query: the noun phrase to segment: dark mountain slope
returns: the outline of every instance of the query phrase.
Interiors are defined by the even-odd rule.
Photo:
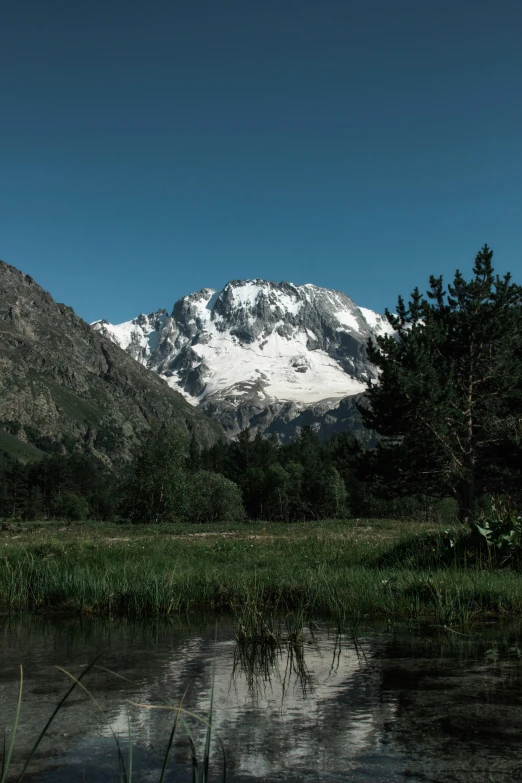
[[[221,436],[220,428],[168,386],[164,380],[135,361],[126,353],[75,315],[71,308],[58,303],[28,276],[4,262],[0,262],[0,429],[0,448],[16,452],[18,442],[27,446],[22,452],[36,456],[41,452],[77,448],[96,452],[116,464],[126,460],[137,434],[153,420],[167,421],[187,432],[194,432],[202,443],[211,443]]]

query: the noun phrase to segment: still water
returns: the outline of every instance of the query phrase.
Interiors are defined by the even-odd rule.
[[[306,631],[303,645],[268,653],[259,649],[237,649],[232,625],[225,620],[174,625],[143,625],[121,622],[0,617],[0,728],[11,725],[18,692],[19,665],[24,665],[23,705],[12,772],[14,776],[69,682],[57,665],[76,675],[103,650],[98,668],[90,670],[83,681],[99,706],[78,687],[61,710],[31,764],[26,779],[39,783],[120,781],[113,731],[121,738],[122,752],[127,759],[129,723],[132,731],[133,781],[158,781],[174,713],[167,710],[149,709],[129,704],[177,705],[186,691],[184,707],[207,718],[214,681],[213,728],[226,750],[229,782],[260,781],[373,781],[414,781],[432,783],[463,781],[522,781],[522,626],[490,624],[459,633],[431,626],[365,627],[356,636],[335,634],[324,622]],[[186,727],[180,726],[165,781],[192,781],[190,748]],[[204,727],[187,714],[186,719],[199,755],[203,757]],[[222,763],[218,743],[212,742],[211,780],[222,780]]]

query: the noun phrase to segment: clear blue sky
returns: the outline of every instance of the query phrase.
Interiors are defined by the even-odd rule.
[[[493,247],[498,271],[511,270],[521,283],[522,262],[522,0],[110,0],[2,0],[0,26],[0,258],[22,269],[87,320],[103,317],[116,322],[171,304],[180,296],[205,286],[219,288],[229,279],[250,277],[307,282],[343,290],[359,304],[382,311],[418,284],[424,288],[430,273],[470,272],[475,253],[485,241]]]

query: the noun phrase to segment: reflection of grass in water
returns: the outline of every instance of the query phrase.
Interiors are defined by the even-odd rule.
[[[274,675],[282,686],[283,697],[290,681],[295,675],[305,695],[310,687],[310,676],[304,661],[304,650],[305,638],[308,633],[307,643],[313,639],[313,623],[308,620],[310,606],[303,601],[295,608],[288,607],[283,596],[279,596],[275,602],[266,602],[262,585],[255,579],[252,587],[246,590],[243,600],[234,605],[234,619],[237,644],[234,657],[233,677],[244,673],[252,700],[257,701],[263,688],[270,686]]]
[[[312,691],[311,676],[305,661],[305,641],[302,636],[299,640],[280,642],[276,644],[255,639],[249,641],[244,640],[237,643],[234,653],[233,669],[232,676],[234,680],[243,675],[253,702],[257,703],[261,697],[265,695],[267,688],[271,690],[273,682],[277,681],[281,687],[281,697],[283,702],[286,693],[293,681],[298,683],[305,697]]]
[[[522,659],[519,643],[522,624],[506,626],[492,624],[474,627],[465,631],[447,628],[435,623],[429,625],[415,623],[388,627],[389,640],[393,643],[395,635],[407,649],[400,657],[416,659],[420,657],[441,659],[445,654],[464,661],[485,658],[491,661],[508,659]],[[280,643],[265,643],[255,638],[238,642],[234,655],[233,677],[244,676],[254,699],[262,694],[262,688],[270,687],[275,680],[280,684],[284,695],[295,682],[299,684],[305,696],[311,692],[311,675],[306,663],[306,652],[311,642],[319,647],[321,637],[308,636],[305,624],[301,623],[301,634],[291,640],[285,635],[285,628],[296,629],[298,615],[289,619],[282,616],[275,618],[281,630],[270,634],[269,638],[280,635]],[[128,702],[137,709],[162,710],[171,712],[173,720],[158,779],[160,783],[164,780],[172,750],[182,727],[187,732],[191,751],[192,781],[208,782],[211,769],[212,697],[207,719],[185,710],[183,697],[178,705],[156,705]],[[4,744],[3,762],[0,753],[0,782],[21,781],[42,740],[66,701],[76,688],[83,688],[96,705],[94,697],[84,684],[85,676],[94,668],[113,673],[98,664],[97,658],[76,677],[66,672],[72,684],[56,707],[32,748],[21,773],[8,778],[9,767],[16,736],[20,713],[23,708],[21,677],[18,701],[9,738]],[[366,659],[361,638],[355,633],[341,633],[333,626],[334,647],[332,669],[337,670],[342,648],[350,647],[357,655],[362,666]],[[127,745],[122,745],[115,734],[118,763],[123,781],[131,781],[137,777],[137,771],[133,769],[132,733],[129,729]],[[205,728],[206,733],[203,751],[198,754],[189,721],[196,721]],[[222,780],[226,781],[226,758],[221,745],[223,760]]]
[[[129,706],[151,710],[167,710],[175,715],[163,758],[158,783],[164,783],[170,757],[179,723],[181,722],[187,734],[191,751],[192,779],[193,783],[208,783],[211,770],[210,763],[212,736],[212,723],[214,684],[214,672],[208,718],[203,718],[183,707],[186,692],[177,706],[165,705],[140,704],[129,701]],[[18,783],[22,781],[29,766],[41,743],[55,719],[71,694],[78,687],[88,695],[106,721],[107,717],[99,702],[82,681],[86,674],[93,668],[100,668],[118,677],[122,676],[102,667],[97,666],[96,662],[99,657],[84,669],[80,675],[76,677],[61,667],[56,667],[72,681],[70,688],[58,703],[31,749],[18,776],[10,778]],[[8,748],[6,745],[4,733],[4,747],[0,769],[0,783],[7,783],[22,707],[23,685],[23,669],[21,665],[19,692]],[[123,783],[133,783],[133,740],[130,714],[128,713],[127,753],[125,758],[119,737],[110,726],[116,745],[120,778]],[[195,720],[206,727],[203,755],[200,760],[188,718]],[[222,781],[226,783],[227,775],[226,756],[223,744],[218,737],[222,755],[223,769]]]
[[[484,658],[490,661],[509,660],[522,661],[522,649],[520,642],[522,635],[522,621],[507,624],[492,622],[484,624],[475,624],[457,629],[434,623],[410,623],[407,627],[407,633],[404,633],[404,626],[399,625],[388,629],[390,638],[399,638],[405,649],[404,656],[416,658],[433,656],[437,658],[450,657],[458,660],[462,663],[479,660]]]
[[[476,624],[456,629],[433,622],[389,624],[380,628],[381,637],[393,644],[399,643],[407,648],[401,657],[416,659],[433,657],[438,660],[447,656],[462,663],[484,659],[491,661],[510,660],[522,660],[522,649],[520,642],[522,631],[522,621],[515,624],[503,625],[499,623]],[[298,682],[305,696],[310,693],[312,684],[311,674],[306,663],[307,640],[303,635],[298,642],[278,644],[264,643],[256,639],[238,642],[234,655],[233,678],[244,676],[254,702],[276,681],[282,686],[282,699],[292,682]],[[342,629],[337,625],[324,629],[332,647],[331,674],[339,670],[343,651],[349,650],[355,654],[361,669],[368,663],[364,642],[365,630]],[[321,638],[313,638],[314,649],[320,652]]]

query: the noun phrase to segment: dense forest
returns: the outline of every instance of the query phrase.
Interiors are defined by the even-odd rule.
[[[476,256],[472,279],[467,283],[458,270],[446,290],[441,277],[431,277],[426,298],[416,288],[407,303],[399,297],[396,314],[385,313],[395,330],[394,336],[379,336],[367,345],[368,356],[379,370],[379,384],[371,384],[358,409],[366,427],[378,436],[377,447],[368,450],[352,432],[337,433],[323,444],[310,428],[304,428],[292,443],[281,445],[276,438],[252,437],[246,429],[234,441],[219,441],[209,448],[201,448],[196,437],[189,440],[179,431],[157,422],[136,446],[131,463],[118,473],[91,454],[81,452],[74,443],[35,442],[47,455],[42,460],[24,463],[0,453],[0,516],[9,519],[56,518],[70,520],[86,518],[142,522],[239,520],[243,518],[285,521],[354,517],[459,517],[462,522],[472,521],[481,505],[494,495],[507,495],[518,505],[522,499],[522,288],[511,281],[510,275],[494,275],[491,250],[485,245]],[[16,422],[4,422],[1,427],[17,436]],[[31,440],[30,428],[24,428],[25,438]]]
[[[125,472],[118,475],[93,456],[77,452],[65,455],[50,454],[41,460],[26,464],[4,457],[0,467],[0,516],[7,519],[88,519],[145,522],[185,521],[208,522],[219,520],[260,519],[276,521],[294,521],[344,517],[434,515],[440,507],[436,498],[420,495],[407,498],[386,498],[372,482],[369,474],[368,453],[353,433],[337,434],[324,443],[307,427],[291,444],[281,445],[276,438],[252,437],[246,429],[236,441],[222,441],[207,449],[200,449],[195,438],[187,442],[180,433],[157,426],[136,449],[133,461]]]

